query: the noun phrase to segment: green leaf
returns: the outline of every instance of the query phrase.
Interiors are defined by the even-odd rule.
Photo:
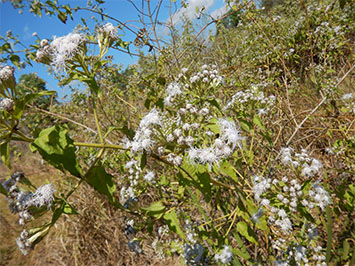
[[[165,78],[160,76],[160,77],[157,78],[157,81],[159,84],[164,86],[166,83],[166,79]]]
[[[259,116],[255,115],[253,119],[253,123],[255,124],[264,131],[265,131],[265,128]]]
[[[207,203],[208,202],[211,200],[211,183],[210,185],[211,180],[210,176],[207,171],[202,173],[197,173],[198,180],[197,178],[196,183],[196,188],[200,190],[204,196]]]
[[[16,105],[15,106],[13,116],[14,114],[15,119],[19,119],[22,116],[24,108],[25,108],[26,104],[35,99],[44,96],[48,96],[52,95],[56,93],[56,91],[40,91],[42,92],[26,94],[24,97],[19,100],[16,101]]]
[[[220,132],[220,126],[216,123],[218,123],[218,120],[216,118],[212,118],[214,119],[211,119],[206,127],[206,129],[211,131],[216,134],[219,134]]]
[[[146,165],[147,159],[147,154],[148,153],[144,152],[141,157],[140,164],[141,171],[142,169],[143,171]]]
[[[243,119],[238,119],[239,121],[239,123],[242,129],[247,132],[250,132],[252,128],[252,124],[249,122]]]
[[[349,255],[350,247],[350,246],[347,240],[346,239],[343,241],[342,256],[342,260],[347,260]]]
[[[9,142],[7,141],[3,143],[0,146],[1,158],[4,164],[9,168],[10,168],[10,151]]]
[[[339,4],[341,9],[343,9],[345,7],[346,1],[347,0],[339,0]]]
[[[12,54],[10,57],[11,62],[19,69],[20,69],[20,57],[18,55]]]
[[[67,14],[63,12],[59,11],[58,14],[58,18],[65,24],[66,24],[67,18]]]
[[[119,129],[131,140],[133,140],[135,134],[134,130],[130,129],[125,125],[122,129]]]
[[[60,217],[63,213],[63,206],[62,204],[59,208],[55,209],[52,216],[52,220],[51,223],[54,224]]]
[[[222,163],[219,168],[216,166],[213,167],[219,172],[219,173],[223,175],[228,176],[234,180],[234,181],[239,182],[239,181],[233,166],[227,161],[226,161]]]
[[[68,203],[66,202],[64,202],[63,207],[63,213],[70,215],[73,214],[79,214],[75,208]]]
[[[164,214],[163,218],[166,222],[169,227],[169,229],[176,233],[181,237],[184,239],[185,239],[185,235],[180,226],[180,222],[179,222],[178,218],[174,209],[172,209],[167,212],[167,213]]]
[[[212,106],[214,106],[219,110],[221,110],[221,108],[217,101],[215,99],[209,100],[211,99],[207,100]]]
[[[103,166],[99,165],[92,168],[91,169],[85,176],[87,183],[91,185],[95,190],[104,195],[108,198],[109,202],[116,205],[117,201],[115,197],[114,198],[114,193],[116,190],[116,186],[114,182],[114,177],[106,172]]]
[[[239,249],[233,249],[234,252],[240,257],[246,259],[244,260],[249,260],[251,257],[248,252],[247,249],[244,244],[238,232],[233,232],[233,235],[236,240],[237,244],[238,242]]]
[[[8,192],[3,186],[1,182],[0,184],[0,193],[6,196],[8,196],[9,193]]]
[[[159,98],[156,103],[156,107],[157,105],[163,112],[164,108],[164,99],[163,98]]]
[[[82,173],[82,170],[77,160],[75,153],[75,147],[72,140],[67,133],[67,130],[64,129],[57,125],[50,128],[42,130],[39,134],[38,139],[37,137],[31,145],[32,151],[37,150],[41,154],[42,158],[51,164],[58,169],[62,171],[66,170],[74,176],[81,177]]]
[[[157,219],[159,219],[164,213],[166,208],[161,201],[160,201],[152,203],[149,207],[143,207],[142,210],[143,210],[149,215]]]
[[[241,221],[237,223],[237,231],[249,241],[257,245],[258,245],[257,238],[254,232],[251,228],[246,222],[242,221]]]

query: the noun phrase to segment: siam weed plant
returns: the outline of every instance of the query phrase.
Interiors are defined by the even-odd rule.
[[[348,21],[353,5],[349,4],[342,10],[330,1],[324,1],[317,7],[315,2],[278,6],[281,16],[266,15],[251,1],[233,4],[230,0],[231,9],[240,12],[240,21],[229,34],[220,29],[208,47],[200,46],[202,57],[189,51],[186,57],[197,64],[187,64],[185,58],[180,62],[178,57],[184,55],[184,46],[165,54],[158,37],[152,24],[153,39],[143,29],[138,37],[155,52],[154,56],[144,58],[123,77],[116,74],[108,56],[110,49],[127,49],[127,43],[121,40],[121,28],[106,22],[97,25],[93,32],[83,28],[61,37],[39,40],[32,55],[35,61],[47,65],[64,86],[75,80],[87,86],[87,93],[76,92],[68,109],[86,112],[82,122],[74,121],[78,117],[63,118],[86,131],[59,123],[43,130],[36,136],[30,136],[21,129],[21,118],[30,100],[54,93],[45,91],[19,95],[15,85],[14,67],[6,65],[0,67],[1,103],[1,158],[11,170],[10,149],[13,141],[24,142],[45,161],[72,178],[75,184],[66,191],[57,191],[51,183],[36,188],[26,177],[26,173],[14,172],[0,187],[7,199],[10,210],[19,216],[19,223],[25,228],[16,241],[23,254],[27,254],[49,231],[63,214],[80,214],[71,201],[71,197],[84,182],[101,194],[119,212],[124,213],[126,225],[124,230],[130,250],[140,256],[146,241],[153,239],[149,244],[159,256],[180,256],[184,265],[326,265],[353,262],[354,224],[352,220],[354,204],[354,137],[349,137],[354,131],[352,93],[341,96],[342,112],[351,114],[350,119],[336,120],[337,126],[326,120],[334,118],[326,115],[329,111],[342,83],[354,70],[351,43],[345,39],[351,37],[351,26]],[[57,13],[61,21],[73,13],[70,7],[34,1],[32,5],[39,9]],[[48,212],[52,217],[44,225],[34,227],[36,219]],[[339,27],[333,28],[321,20],[333,18],[328,11],[333,10]],[[341,157],[341,167],[334,167],[332,159],[326,157],[325,152]],[[295,25],[289,30],[290,21],[289,14],[297,14]],[[339,174],[346,174],[337,188],[334,183]],[[173,53],[178,67],[167,61]],[[347,60],[343,72],[338,67],[342,60]],[[125,85],[125,89],[115,87],[116,80]],[[236,33],[243,37],[230,44]],[[153,72],[143,76],[145,67]],[[58,114],[46,112],[62,119],[59,108]],[[313,44],[314,36],[322,40]],[[152,18],[148,1],[148,17]],[[188,23],[183,34],[188,35]],[[112,18],[98,11],[104,18]],[[234,55],[225,59],[224,54]],[[184,38],[188,44],[192,38]],[[309,52],[311,59],[304,55]],[[332,35],[336,30],[337,38]]]

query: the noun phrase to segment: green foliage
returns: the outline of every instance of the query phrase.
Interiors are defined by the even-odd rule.
[[[93,167],[89,170],[85,176],[85,178],[88,184],[92,186],[95,190],[104,195],[108,198],[109,202],[113,204],[113,205],[117,205],[117,202],[114,193],[116,190],[116,186],[114,182],[114,177],[106,172],[103,166],[102,165],[98,165]]]
[[[38,151],[44,159],[57,168],[62,171],[66,170],[73,175],[77,177],[82,177],[82,170],[76,158],[75,151],[75,147],[72,140],[66,132],[68,131],[57,125],[50,128],[42,130],[37,138],[32,142],[31,147],[32,151]]]
[[[172,26],[170,30],[170,42],[164,46],[150,39],[145,28],[141,32],[154,50],[153,54],[145,55],[141,52],[138,64],[122,71],[107,54],[110,48],[128,49],[128,45],[116,34],[105,32],[105,26],[97,26],[94,32],[90,32],[85,21],[82,38],[76,48],[60,66],[66,73],[55,73],[63,86],[77,80],[86,87],[86,91],[76,91],[71,102],[56,109],[57,116],[76,124],[68,130],[57,124],[29,137],[20,129],[27,114],[26,103],[49,109],[49,98],[43,81],[32,74],[21,77],[16,89],[8,85],[1,93],[14,102],[14,107],[2,111],[1,126],[2,133],[1,158],[10,167],[10,140],[29,142],[33,151],[38,151],[42,158],[58,169],[81,179],[66,195],[56,199],[52,206],[53,214],[51,222],[32,232],[40,240],[62,215],[79,213],[67,199],[82,182],[87,183],[135,222],[135,229],[163,238],[158,226],[165,225],[167,239],[162,244],[165,253],[172,255],[171,246],[180,246],[179,252],[187,264],[198,259],[196,265],[221,263],[216,256],[226,244],[232,252],[227,263],[239,265],[288,263],[293,264],[311,263],[344,264],[350,262],[354,223],[349,217],[354,207],[355,190],[352,183],[354,151],[353,124],[350,120],[355,109],[346,101],[353,98],[339,86],[353,69],[352,42],[354,27],[351,23],[354,7],[350,2],[314,1],[262,1],[265,11],[249,3],[235,3],[224,19],[219,21],[216,34],[209,40],[195,30],[192,21],[186,21],[180,31]],[[65,23],[75,10],[52,1],[34,1],[30,3],[31,12],[41,16],[44,9]],[[1,47],[15,66],[20,62],[6,41]],[[90,1],[91,8],[102,1]],[[47,64],[56,64],[49,55]],[[129,238],[131,245],[138,242]],[[108,25],[114,33],[117,28]],[[7,193],[1,185],[1,194]]]
[[[23,74],[20,76],[19,81],[16,86],[17,93],[22,96],[23,95],[41,93],[42,97],[35,98],[32,104],[43,109],[48,110],[48,109],[51,104],[51,99],[52,99],[51,95],[45,95],[44,92],[47,91],[46,86],[46,84],[44,80],[38,77],[36,73],[31,73],[29,74]],[[54,98],[53,103],[56,103],[56,100]]]

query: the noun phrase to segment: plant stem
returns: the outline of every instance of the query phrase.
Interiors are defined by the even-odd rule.
[[[72,143],[76,146],[86,147],[103,148],[109,148],[113,149],[126,150],[126,149],[119,145],[110,144],[104,143],[101,144],[97,143],[91,143],[77,142]]]

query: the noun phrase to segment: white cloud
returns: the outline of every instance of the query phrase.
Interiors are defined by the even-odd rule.
[[[211,18],[212,16],[215,20],[216,19],[226,13],[228,9],[227,10],[227,5],[222,6],[221,8],[214,10],[211,14]]]
[[[173,25],[178,24],[183,20],[184,16],[185,17],[189,19],[193,19],[198,17],[198,15],[196,12],[196,7],[198,7],[200,11],[203,7],[204,8],[204,12],[207,12],[212,5],[213,5],[215,0],[188,0],[187,2],[188,6],[185,8],[181,8],[173,15],[172,20]]]
[[[23,39],[26,40],[30,39],[32,36],[30,32],[29,31],[30,29],[28,25],[25,25],[23,29]]]

